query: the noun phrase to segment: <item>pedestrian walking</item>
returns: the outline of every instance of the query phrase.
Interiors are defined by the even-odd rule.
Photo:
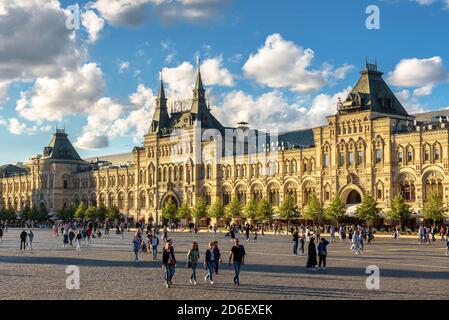
[[[75,237],[75,233],[74,233],[73,229],[69,229],[69,243],[70,247],[73,247],[73,241]]]
[[[82,232],[83,231],[79,230],[76,236],[76,250],[79,251],[81,250],[80,243],[80,242],[82,238]]]
[[[229,258],[229,265],[231,265],[231,260],[233,265],[234,273],[234,285],[239,286],[240,284],[240,273],[242,265],[244,265],[244,262],[246,254],[244,246],[240,244],[239,239],[235,239],[235,244],[231,249],[231,250]]]
[[[26,246],[26,244],[27,234],[25,230],[23,230],[20,235],[20,251],[25,250]]]
[[[165,270],[164,274],[165,284],[167,288],[170,288],[173,284],[172,280],[173,278],[174,272],[175,274],[176,260],[174,254],[174,249],[173,251],[172,245],[170,241],[167,241],[163,250],[162,257],[162,265]]]
[[[306,267],[308,270],[316,271],[317,261],[317,253],[315,244],[314,237],[311,237],[308,246],[308,254],[307,258]]]
[[[213,274],[214,272],[216,259],[214,249],[214,243],[210,242],[208,248],[205,253],[205,259],[204,266],[207,271],[207,273],[205,277],[204,278],[204,282],[207,282],[208,278],[210,280],[210,284],[214,284],[213,279]]]
[[[293,245],[293,255],[297,256],[298,252],[299,238],[299,234],[297,230],[296,229],[293,233],[292,237]]]
[[[326,265],[327,251],[327,247],[329,243],[325,238],[322,238],[318,246],[318,251],[319,263],[318,265],[320,269],[325,270],[326,270]]]
[[[305,252],[305,237],[304,233],[302,233],[299,239],[300,243],[301,255],[304,256]]]
[[[214,247],[215,261],[214,270],[217,275],[219,272],[219,266],[222,261],[221,258],[221,254],[220,250],[218,246],[218,241],[213,241]]]
[[[190,279],[190,284],[196,285],[197,284],[196,271],[198,262],[200,258],[199,248],[198,247],[198,243],[193,241],[192,246],[187,255],[187,261],[188,259],[187,268],[191,268],[192,272]]]
[[[28,250],[31,251],[32,251],[33,248],[32,245],[34,238],[34,234],[30,228],[28,235],[27,233],[27,240]]]
[[[68,231],[67,229],[63,228],[62,235],[63,233],[63,248],[69,247],[68,246],[69,242],[69,238]]]
[[[153,260],[155,260],[157,259],[158,247],[159,243],[159,239],[155,233],[152,238],[151,247],[152,248]]]
[[[133,249],[135,254],[135,262],[137,262],[139,261],[139,257],[138,256],[140,251],[141,245],[141,240],[139,239],[137,235],[135,235],[133,241],[132,240],[133,245]]]
[[[2,242],[3,234],[3,226],[0,226],[0,242]]]

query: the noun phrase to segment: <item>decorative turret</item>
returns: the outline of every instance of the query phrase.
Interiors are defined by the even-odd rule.
[[[55,133],[54,133],[52,138],[48,145],[44,148],[43,157],[42,159],[67,160],[82,161],[76,150],[68,138],[68,135],[66,134],[64,129],[59,129],[57,128]]]
[[[207,113],[208,109],[205,96],[205,91],[202,80],[200,66],[200,60],[198,57],[197,68],[197,76],[195,85],[195,89],[193,91],[193,101],[191,111],[191,113],[198,114],[200,114]]]
[[[166,99],[162,75],[162,69],[161,71],[160,82],[160,86],[158,94],[156,100],[156,106],[152,122],[150,129],[151,132],[160,132],[163,128],[167,128],[169,125],[169,120],[170,118],[168,113],[167,102],[167,97]]]

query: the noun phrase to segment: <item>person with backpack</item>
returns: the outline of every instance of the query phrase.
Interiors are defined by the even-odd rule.
[[[172,245],[170,241],[167,241],[163,250],[162,257],[162,266],[165,270],[164,274],[164,278],[166,283],[166,288],[170,288],[173,284],[172,280],[175,272],[176,262]]]
[[[327,247],[329,244],[329,243],[325,238],[321,238],[321,240],[318,246],[318,253],[319,261],[318,265],[320,269],[325,270],[326,270],[326,265],[327,251]]]
[[[198,247],[198,243],[193,241],[192,246],[187,255],[187,261],[188,259],[187,268],[191,268],[192,272],[190,279],[190,284],[196,285],[197,283],[196,274],[196,270],[198,262],[200,258],[199,248]]]

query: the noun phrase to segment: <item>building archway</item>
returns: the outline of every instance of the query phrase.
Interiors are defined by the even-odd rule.
[[[340,197],[343,202],[348,206],[349,205],[355,205],[360,204],[363,200],[364,191],[357,185],[355,184],[349,184],[340,191]]]
[[[353,189],[354,190],[350,191],[346,199],[346,204],[349,205],[360,204],[362,201],[362,199],[360,194],[357,190]]]
[[[160,208],[164,208],[165,205],[171,200],[173,204],[175,204],[179,209],[180,205],[177,195],[172,192],[168,192],[163,196],[161,200],[161,204]]]

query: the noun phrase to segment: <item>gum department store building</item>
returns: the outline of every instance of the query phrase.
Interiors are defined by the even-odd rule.
[[[161,221],[161,207],[170,199],[179,206],[184,202],[192,206],[201,198],[208,206],[220,197],[226,206],[234,196],[244,205],[252,196],[258,199],[265,197],[275,206],[279,205],[288,193],[294,198],[299,208],[303,208],[311,195],[315,192],[325,206],[337,195],[347,204],[349,214],[368,192],[376,199],[385,213],[396,195],[401,193],[419,214],[426,197],[435,189],[442,195],[445,203],[449,203],[449,111],[442,111],[413,115],[409,115],[384,81],[376,65],[368,64],[346,100],[338,102],[336,114],[327,117],[327,125],[310,129],[279,133],[276,143],[269,141],[273,137],[268,136],[267,143],[251,152],[248,139],[234,139],[232,150],[215,146],[217,138],[196,140],[206,131],[212,129],[220,135],[233,128],[224,128],[212,114],[206,102],[205,92],[199,69],[189,109],[174,110],[169,114],[162,80],[156,103],[154,116],[142,147],[135,147],[131,153],[93,159],[82,159],[70,142],[64,130],[57,130],[41,155],[33,156],[27,162],[0,166],[0,207],[12,207],[18,212],[27,206],[44,207],[52,212],[64,207],[77,206],[82,202],[86,205],[111,207],[116,205],[121,212],[135,219]],[[209,146],[216,157],[205,161],[200,155]],[[237,155],[235,144],[243,144],[245,152]],[[246,123],[240,123],[239,132],[247,131]],[[182,143],[176,143],[174,137],[181,135]],[[252,129],[261,138],[268,135]],[[264,156],[255,161],[254,154]]]

